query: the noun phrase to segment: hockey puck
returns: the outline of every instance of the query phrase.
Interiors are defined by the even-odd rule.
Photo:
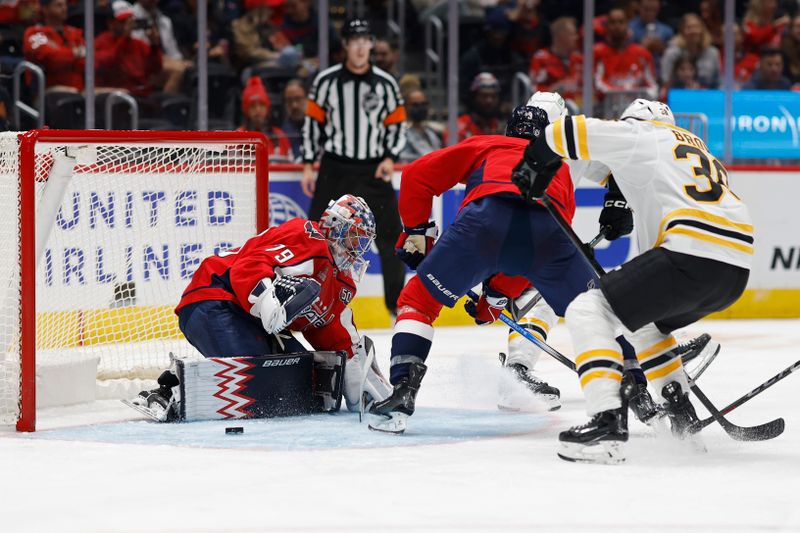
[[[231,435],[232,434],[241,434],[245,433],[243,427],[226,427],[225,430],[225,434]]]

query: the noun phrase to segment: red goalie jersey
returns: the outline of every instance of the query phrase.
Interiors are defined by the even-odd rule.
[[[251,314],[250,293],[262,279],[285,275],[305,277],[316,280],[321,286],[320,296],[309,309],[287,326],[288,330],[301,332],[316,350],[342,350],[353,356],[353,345],[358,342],[359,336],[353,321],[352,312],[348,306],[357,291],[350,274],[337,270],[326,239],[319,230],[318,223],[298,218],[272,228],[250,239],[241,247],[205,259],[198,268],[175,311],[179,312],[185,305],[206,300],[232,301]]]

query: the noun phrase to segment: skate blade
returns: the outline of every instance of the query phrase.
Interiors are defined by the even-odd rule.
[[[538,413],[543,410],[551,412],[561,409],[561,404],[557,396],[549,400],[542,397],[536,397],[535,404],[532,402],[516,403],[512,401],[500,401],[497,405],[498,410],[506,412],[515,412]]]
[[[124,399],[120,401],[126,405],[141,413],[155,421],[160,422],[166,422],[166,411],[163,409],[154,409],[150,408],[134,403],[129,400]]]
[[[407,429],[407,420],[409,415],[402,413],[394,412],[387,415],[371,415],[371,420],[368,426],[370,430],[379,432],[395,434],[401,434]]]
[[[701,376],[714,360],[721,350],[721,345],[712,339],[703,347],[700,353],[684,361],[684,369],[689,377],[690,381],[695,381]]]
[[[596,464],[604,464],[613,465],[625,462],[625,458],[621,441],[603,441],[587,445],[583,444],[562,442],[561,447],[557,454],[559,458],[571,462],[576,462]]]

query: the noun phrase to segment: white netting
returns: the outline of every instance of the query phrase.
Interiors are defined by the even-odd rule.
[[[19,327],[19,233],[18,229],[19,217],[19,167],[18,154],[19,142],[15,133],[0,133],[0,221],[0,241],[4,250],[0,254],[0,424],[12,423],[17,419],[19,408],[19,400],[20,360],[15,341],[18,337]]]
[[[154,141],[150,143],[94,143],[80,146],[77,166],[65,176],[59,175],[53,152],[65,144],[39,142],[36,146],[36,174],[37,230],[36,323],[37,365],[90,356],[99,358],[98,379],[155,377],[169,365],[169,351],[188,358],[197,354],[187,342],[174,342],[181,337],[173,310],[200,261],[217,250],[240,244],[256,232],[255,144],[215,142],[170,143]],[[1,336],[5,345],[12,346],[18,331],[16,310],[18,306],[18,259],[14,254],[18,232],[12,213],[16,212],[16,147],[2,139],[1,210],[7,223],[0,224],[0,237],[5,245],[0,274],[10,287],[0,315]],[[18,359],[15,348],[4,351],[11,363],[0,367],[0,422],[17,399]]]

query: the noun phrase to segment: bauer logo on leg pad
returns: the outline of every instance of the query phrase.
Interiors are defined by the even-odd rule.
[[[262,367],[274,367],[295,365],[300,363],[300,357],[290,357],[292,358],[278,359],[268,359],[263,362]]]

